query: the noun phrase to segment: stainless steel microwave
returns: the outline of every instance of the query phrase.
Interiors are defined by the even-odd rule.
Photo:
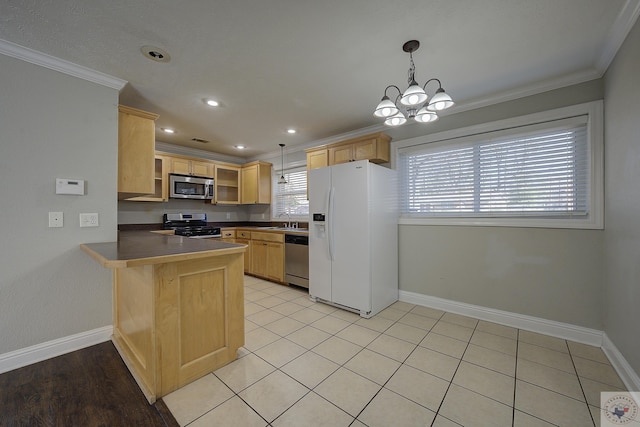
[[[175,174],[170,174],[169,191],[170,198],[197,199],[209,200],[214,198],[214,178]]]

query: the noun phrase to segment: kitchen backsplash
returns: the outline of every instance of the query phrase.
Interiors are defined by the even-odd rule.
[[[162,222],[162,215],[165,213],[198,213],[203,212],[207,214],[207,220],[210,222],[241,222],[250,221],[252,222],[271,221],[270,205],[223,206],[213,205],[197,200],[171,200],[163,203],[147,202],[140,202],[118,201],[118,224],[153,224]]]

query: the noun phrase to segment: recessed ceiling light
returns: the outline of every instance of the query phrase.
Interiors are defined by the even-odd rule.
[[[220,105],[219,102],[212,99],[207,99],[206,102],[206,104],[212,107],[216,107]]]
[[[235,148],[241,150],[246,148],[246,146],[242,145],[235,145]]]
[[[141,53],[148,58],[157,62],[170,62],[170,55],[165,51],[157,47],[147,45],[141,47]]]
[[[161,130],[165,132],[165,133],[174,134],[175,132],[175,130],[170,128],[161,128]]]
[[[287,133],[291,134],[295,134],[296,132],[296,130],[292,128],[288,129],[287,128]]]

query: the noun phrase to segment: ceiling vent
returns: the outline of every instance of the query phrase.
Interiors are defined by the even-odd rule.
[[[198,138],[192,138],[191,141],[203,143],[209,143],[210,141]]]

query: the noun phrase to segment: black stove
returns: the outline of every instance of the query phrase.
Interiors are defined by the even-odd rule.
[[[217,237],[221,237],[221,232],[219,227],[208,226],[206,215],[205,213],[198,213],[188,214],[179,213],[175,214],[163,214],[163,229],[170,230],[174,230],[175,234],[183,236],[196,238]]]

